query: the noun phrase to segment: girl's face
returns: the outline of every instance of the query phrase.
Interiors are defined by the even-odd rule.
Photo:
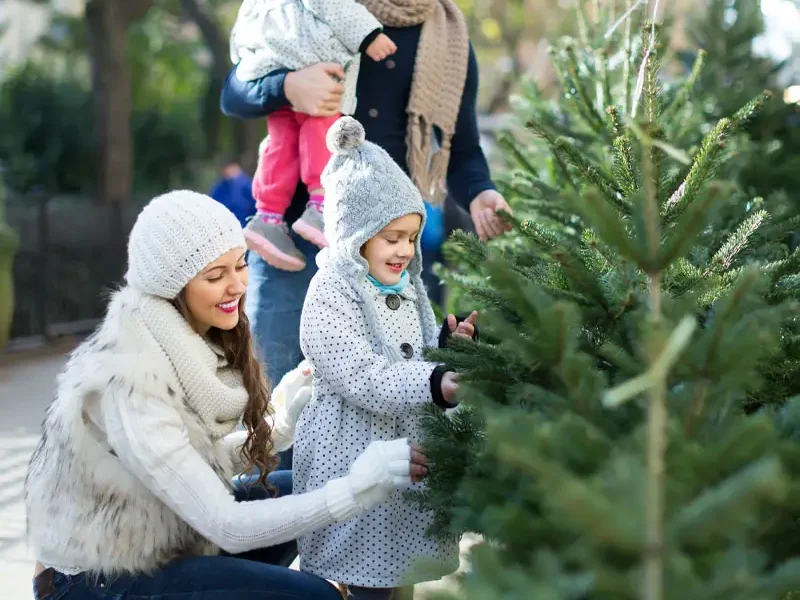
[[[399,282],[403,272],[407,267],[415,253],[416,241],[420,232],[422,220],[421,216],[417,214],[409,214],[391,222],[365,244],[362,249],[362,255],[367,260],[369,267],[369,274],[382,284],[387,285],[393,285]]]
[[[190,324],[198,334],[205,335],[212,326],[224,330],[232,330],[239,322],[239,303],[246,290],[248,279],[248,273],[244,249],[237,248],[226,253],[210,264],[187,284],[185,291],[185,301],[188,308]]]

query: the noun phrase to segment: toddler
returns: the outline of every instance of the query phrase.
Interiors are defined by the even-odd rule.
[[[456,375],[422,358],[423,347],[445,343],[450,334],[473,338],[477,312],[458,324],[452,314],[441,328],[437,324],[421,278],[420,237],[427,211],[418,189],[383,149],[364,140],[364,128],[351,117],[342,117],[328,131],[328,146],[333,154],[322,176],[327,195],[324,211],[325,233],[331,245],[319,254],[320,269],[311,282],[301,318],[301,345],[313,373],[313,397],[300,418],[296,434],[293,471],[296,494],[320,488],[331,478],[347,472],[349,466],[371,441],[404,437],[419,443],[419,408],[432,402],[444,409],[455,408]],[[424,535],[432,519],[398,492],[369,512],[300,538],[301,569],[348,586],[351,598],[388,599],[403,585],[440,578],[458,567],[457,543],[441,543]],[[416,559],[425,559],[426,569],[415,571]]]
[[[342,113],[353,114],[356,101],[355,91],[361,52],[365,53],[378,62],[396,51],[396,46],[382,31],[381,23],[363,6],[352,0],[243,0],[231,36],[231,57],[237,65],[236,76],[243,80],[255,80],[277,69],[297,70],[324,62],[339,63],[345,72]],[[270,264],[284,270],[299,271],[305,268],[305,258],[292,241],[284,216],[291,202],[299,179],[307,187],[310,199],[305,211],[292,227],[295,233],[320,247],[326,246],[321,213],[324,199],[320,175],[330,156],[325,145],[325,133],[337,117],[312,117],[287,107],[271,113],[267,119],[269,138],[259,150],[259,162],[253,185],[253,195],[256,201],[257,213],[244,229],[248,245]]]

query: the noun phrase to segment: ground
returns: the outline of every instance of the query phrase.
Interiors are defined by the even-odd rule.
[[[74,345],[74,341],[64,340],[47,348],[10,355],[0,355],[0,599],[5,600],[31,600],[32,596],[30,581],[34,562],[26,543],[25,515],[23,497],[23,485],[28,459],[37,442],[44,412],[53,395],[56,376],[63,366],[67,353]],[[417,586],[415,598],[419,600],[424,598],[427,591],[451,585],[453,581],[446,579],[438,582]],[[471,538],[462,542],[462,569],[465,568],[464,551],[475,541]]]

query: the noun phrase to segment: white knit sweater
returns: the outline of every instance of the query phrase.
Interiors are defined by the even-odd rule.
[[[335,479],[313,493],[237,504],[231,493],[231,477],[241,464],[242,431],[222,437],[210,431],[186,397],[185,386],[161,345],[143,323],[142,312],[147,310],[146,296],[126,288],[113,297],[105,320],[95,335],[74,352],[59,380],[57,395],[47,413],[40,442],[32,458],[25,486],[30,540],[36,560],[67,574],[88,571],[107,574],[149,572],[179,556],[217,553],[221,549],[234,553],[284,542],[361,512],[348,479]],[[276,451],[289,446],[293,434],[275,426]],[[205,342],[195,335],[197,345]]]

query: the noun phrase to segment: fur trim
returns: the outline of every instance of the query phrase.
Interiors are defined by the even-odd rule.
[[[58,380],[57,396],[47,411],[40,441],[31,459],[25,487],[30,542],[37,560],[65,572],[88,571],[107,575],[149,572],[177,557],[218,553],[219,549],[199,534],[148,490],[117,458],[106,439],[102,406],[102,401],[109,388],[123,393],[153,396],[170,405],[182,416],[191,444],[227,485],[231,485],[233,470],[230,454],[223,442],[214,438],[184,401],[183,391],[167,357],[146,329],[137,326],[135,297],[123,290],[114,295],[104,321],[98,330],[73,353]]]

